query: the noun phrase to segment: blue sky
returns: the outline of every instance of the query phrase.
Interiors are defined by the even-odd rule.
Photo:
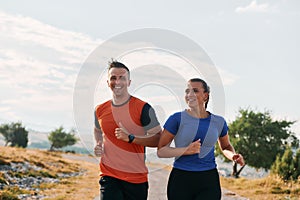
[[[62,125],[68,129],[75,126],[73,112],[73,93],[77,76],[83,64],[88,57],[99,45],[113,37],[128,31],[146,28],[156,28],[170,30],[188,37],[202,47],[215,65],[223,81],[225,96],[225,117],[229,122],[235,119],[239,108],[251,107],[260,111],[269,110],[275,119],[298,120],[292,128],[300,137],[300,110],[298,106],[300,98],[299,87],[300,62],[299,58],[300,46],[300,2],[295,0],[255,1],[238,0],[224,1],[147,1],[97,1],[93,0],[85,1],[64,0],[60,1],[41,1],[35,0],[21,1],[0,1],[0,123],[21,121],[26,127],[42,131],[50,131]],[[144,51],[127,56],[124,60],[128,63],[134,65],[151,64],[151,60],[156,60],[168,62],[175,67],[181,63],[174,58],[168,59],[169,55],[159,52],[150,52]],[[100,89],[95,94],[95,103],[108,98],[110,94],[107,88],[102,86],[100,80]],[[155,105],[164,100],[156,98]],[[98,93],[103,90],[108,93]]]

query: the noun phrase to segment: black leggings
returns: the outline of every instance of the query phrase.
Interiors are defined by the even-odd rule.
[[[102,176],[99,182],[101,186],[100,188],[101,194],[101,200],[147,200],[148,192],[148,182],[136,184],[134,183],[130,183],[122,180],[107,176]]]
[[[207,200],[221,200],[221,190],[218,171],[215,169],[207,171],[196,172],[190,171],[186,171],[173,168],[170,174],[168,184],[167,192],[168,200],[202,200],[200,199]]]

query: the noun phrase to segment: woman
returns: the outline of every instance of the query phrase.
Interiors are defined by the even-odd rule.
[[[190,200],[207,199],[211,200],[216,199],[221,199],[221,190],[218,171],[217,172],[214,152],[214,148],[217,141],[224,155],[229,159],[234,161],[243,166],[244,160],[241,154],[237,154],[234,149],[229,140],[228,132],[228,127],[223,117],[212,114],[206,110],[209,99],[210,90],[206,82],[199,78],[189,79],[185,95],[185,100],[189,108],[181,112],[177,112],[169,117],[164,126],[164,130],[160,139],[157,153],[159,157],[168,158],[175,157],[172,170],[169,177],[167,192],[168,200]],[[174,139],[175,147],[169,146]]]

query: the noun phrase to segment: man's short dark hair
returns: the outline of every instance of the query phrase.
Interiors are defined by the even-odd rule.
[[[109,62],[108,72],[111,68],[124,68],[128,73],[129,75],[130,73],[129,68],[127,67],[122,63],[115,60],[111,60],[113,61]]]

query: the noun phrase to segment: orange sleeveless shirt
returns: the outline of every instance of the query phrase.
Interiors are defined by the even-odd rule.
[[[148,171],[145,165],[145,147],[137,144],[125,142],[117,139],[115,135],[115,130],[119,125],[120,121],[124,127],[131,133],[138,136],[142,136],[145,135],[145,131],[141,123],[141,118],[142,110],[146,102],[132,96],[127,104],[120,106],[113,106],[111,100],[97,106],[95,112],[97,118],[103,134],[104,152],[100,161],[100,166],[101,176],[109,176],[133,183],[142,183],[148,181],[147,177]]]

